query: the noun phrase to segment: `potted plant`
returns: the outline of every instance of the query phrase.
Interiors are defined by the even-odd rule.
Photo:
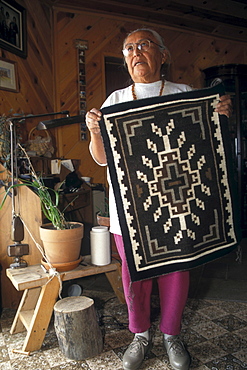
[[[107,197],[105,197],[104,203],[102,208],[97,207],[98,210],[97,215],[97,221],[100,226],[105,226],[110,227],[110,223],[109,208],[109,201]]]
[[[10,135],[9,128],[8,117],[4,115],[3,115],[1,116],[0,117],[0,157],[4,164],[10,159]]]
[[[12,109],[9,116],[4,114],[0,115],[0,159],[4,167],[5,167],[10,170],[11,152],[11,135],[10,122],[12,118],[12,121],[14,117],[15,121],[18,118],[20,121],[22,116],[21,114],[15,114],[11,117]],[[20,131],[20,127],[16,121],[14,129],[16,138],[14,139],[18,142],[19,142],[21,138]]]
[[[59,271],[67,271],[74,268],[79,265],[81,259],[80,255],[81,243],[84,231],[84,224],[77,222],[70,222],[66,221],[64,214],[59,208],[59,192],[44,185],[42,178],[37,175],[24,148],[19,145],[27,158],[30,168],[31,180],[27,180],[13,184],[9,186],[0,205],[1,210],[7,197],[13,188],[24,186],[32,188],[40,199],[41,206],[44,216],[51,222],[40,226],[40,237],[43,242],[44,252],[44,257],[41,262],[47,267],[52,266]],[[70,205],[68,204],[66,208]]]

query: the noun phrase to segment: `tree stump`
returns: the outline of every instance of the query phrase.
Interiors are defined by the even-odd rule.
[[[103,349],[103,339],[101,331],[97,321],[93,299],[84,296],[74,297],[65,298],[57,302],[54,307],[54,324],[55,330],[58,340],[59,346],[62,352],[67,358],[79,361],[88,358],[93,357],[101,353]]]

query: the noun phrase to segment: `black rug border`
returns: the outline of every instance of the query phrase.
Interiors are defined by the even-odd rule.
[[[131,241],[129,237],[129,233],[122,202],[120,189],[115,168],[114,158],[104,120],[104,116],[108,114],[112,114],[120,112],[123,113],[128,110],[160,103],[168,103],[176,100],[180,101],[206,97],[212,95],[217,95],[221,96],[225,94],[225,89],[223,83],[211,87],[157,97],[136,100],[117,104],[107,107],[101,109],[102,115],[100,122],[100,127],[106,153],[111,180],[114,185],[114,191],[121,230],[123,235],[124,243],[126,249],[131,249]],[[175,271],[183,271],[197,267],[224,256],[235,249],[242,237],[240,227],[238,227],[239,213],[240,206],[237,199],[235,190],[236,186],[234,179],[234,170],[230,137],[230,131],[226,128],[222,133],[225,149],[225,157],[229,174],[228,178],[233,207],[234,227],[235,234],[237,239],[237,243],[231,246],[220,249],[205,256],[199,257],[192,261],[186,262],[173,263],[170,265],[166,265],[166,270],[164,274],[164,266],[159,267],[155,267],[154,277],[160,276]],[[136,271],[133,253],[126,253],[126,255],[132,282],[147,279],[145,271]],[[229,128],[228,119],[225,115],[219,115],[220,126],[225,125]]]
[[[195,89],[190,91],[182,92],[166,95],[148,98],[143,99],[139,99],[116,104],[102,108],[101,109],[102,114],[105,115],[109,113],[116,113],[122,111],[129,110],[130,108],[129,104],[131,103],[131,109],[137,108],[153,104],[157,104],[161,103],[168,102],[178,99],[178,100],[189,99],[194,99],[198,97],[206,97],[204,96],[219,94],[220,96],[225,95],[225,88],[223,83],[220,83],[212,87],[207,87],[200,89]],[[103,123],[102,116],[101,118],[100,125]],[[227,120],[227,116],[222,116],[225,117]]]

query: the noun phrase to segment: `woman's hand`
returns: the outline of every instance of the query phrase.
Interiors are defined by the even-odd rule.
[[[223,114],[227,116],[229,118],[231,116],[232,112],[232,103],[230,95],[224,95],[220,97],[220,101],[217,105],[215,111],[219,113],[219,114]]]
[[[86,124],[89,130],[92,134],[100,134],[100,131],[99,122],[101,118],[102,114],[98,109],[94,108],[91,109],[91,110],[87,112],[86,117]]]

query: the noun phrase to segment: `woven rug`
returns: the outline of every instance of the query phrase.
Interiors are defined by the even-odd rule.
[[[220,97],[224,92],[221,84],[214,87],[166,96],[139,100],[115,105],[102,109],[101,131],[105,147],[111,179],[115,195],[128,265],[132,281],[137,281],[158,276],[175,271],[187,270],[220,257],[229,252],[237,245],[239,237],[238,218],[235,196],[235,184],[233,180],[233,164],[227,118],[213,111]]]

